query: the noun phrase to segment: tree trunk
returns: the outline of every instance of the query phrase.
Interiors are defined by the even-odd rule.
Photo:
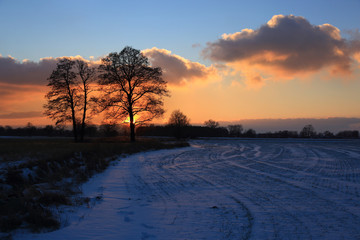
[[[84,111],[84,116],[82,122],[80,133],[80,141],[83,142],[84,141],[85,127],[85,113]]]
[[[135,138],[135,127],[133,114],[132,111],[129,115],[130,121],[130,138],[131,142],[135,142],[136,141]]]
[[[80,140],[82,143],[84,139],[85,129],[85,122],[86,118],[87,104],[87,96],[86,87],[84,83],[84,90],[85,88],[84,97],[84,103],[83,116],[80,135]]]
[[[77,126],[75,112],[75,108],[73,99],[72,96],[70,101],[71,103],[72,118],[73,126],[74,141],[77,142],[78,142],[78,137]]]
[[[77,142],[78,142],[77,128],[76,124],[77,126],[75,118],[73,118],[73,127],[74,141]]]

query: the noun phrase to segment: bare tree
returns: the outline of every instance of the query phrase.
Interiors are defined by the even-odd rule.
[[[210,119],[210,120],[204,122],[205,126],[211,128],[215,128],[219,127],[219,122],[213,121],[215,120]]]
[[[82,142],[84,138],[85,126],[87,118],[87,112],[90,99],[89,95],[91,91],[90,85],[95,79],[95,69],[90,67],[87,63],[81,60],[73,60],[69,58],[63,58],[58,61],[56,68],[48,79],[49,81],[48,85],[51,89],[46,95],[48,102],[44,106],[46,115],[50,118],[56,121],[56,125],[61,125],[68,122],[72,122],[74,138],[78,142],[78,131],[80,130],[80,139]],[[81,128],[79,129],[79,124],[81,124]]]
[[[48,85],[51,89],[46,95],[47,100],[47,104],[44,105],[45,110],[44,114],[53,120],[55,120],[57,125],[65,124],[67,122],[72,122],[74,138],[76,142],[78,140],[77,129],[77,122],[75,113],[75,109],[79,101],[78,95],[78,91],[76,79],[76,75],[73,71],[74,61],[68,58],[64,58],[59,60],[57,64],[56,68],[48,79],[49,81]]]
[[[123,121],[128,118],[130,129],[130,135],[131,141],[135,141],[135,126],[150,121],[155,118],[162,116],[164,112],[163,105],[163,96],[169,96],[166,86],[166,82],[162,78],[162,73],[161,68],[151,67],[147,58],[138,50],[126,46],[122,51],[118,53],[114,52],[102,59],[102,63],[99,67],[100,75],[99,83],[102,87],[103,96],[100,98],[99,103],[106,112],[106,118],[118,121]]]
[[[314,127],[310,124],[309,124],[305,126],[304,127],[300,133],[301,138],[302,137],[309,138],[315,137],[316,133]]]
[[[171,127],[176,138],[179,138],[186,137],[187,133],[186,132],[187,127],[190,126],[190,119],[184,114],[179,110],[174,110],[176,111],[173,111],[170,117],[167,125]]]
[[[229,125],[228,127],[229,131],[229,135],[235,137],[240,137],[243,130],[243,129],[242,125],[238,124],[234,125]]]
[[[188,117],[179,110],[174,110],[176,111],[173,111],[169,119],[168,124],[169,125],[175,127],[185,127],[190,125],[190,121]]]

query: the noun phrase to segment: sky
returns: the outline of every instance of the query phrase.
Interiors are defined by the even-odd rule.
[[[30,1],[0,0],[0,125],[24,125],[28,122],[38,125],[51,124],[42,114],[45,101],[47,79],[54,68],[58,59],[65,56],[77,56],[89,61],[97,61],[111,52],[119,52],[126,46],[140,49],[153,66],[162,68],[171,96],[165,99],[165,116],[155,121],[164,124],[173,110],[179,109],[190,118],[192,124],[200,124],[209,119],[224,122],[240,121],[246,119],[293,119],[360,118],[360,25],[360,1],[355,0],[339,1],[268,1],[264,0],[250,1],[110,1],[72,1],[34,0]]]

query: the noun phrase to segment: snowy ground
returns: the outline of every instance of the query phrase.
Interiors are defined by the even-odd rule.
[[[84,194],[93,198],[100,195],[103,199],[89,209],[83,207],[68,215],[67,226],[57,231],[43,234],[17,234],[14,239],[203,239],[360,239],[360,141],[250,140],[199,140],[191,142],[193,147],[171,150],[166,150],[137,154],[123,159],[104,173],[96,176],[83,186]]]

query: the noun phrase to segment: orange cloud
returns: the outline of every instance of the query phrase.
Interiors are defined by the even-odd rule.
[[[213,66],[208,67],[204,65],[197,62],[193,62],[178,55],[170,53],[171,51],[164,49],[159,49],[155,47],[151,49],[142,50],[142,52],[149,60],[152,65],[156,67],[161,67],[163,71],[163,77],[169,84],[174,85],[184,85],[188,83],[199,81],[205,82],[214,81],[218,79],[219,77],[217,69]]]
[[[210,42],[203,51],[204,57],[215,62],[222,62],[239,71],[246,71],[244,75],[253,76],[245,81],[249,84],[255,83],[257,86],[262,85],[265,79],[292,79],[295,77],[305,77],[320,70],[326,70],[330,74],[350,75],[353,71],[354,63],[360,51],[360,45],[358,40],[349,41],[342,38],[339,29],[329,24],[317,25],[312,25],[305,18],[291,15],[286,16],[282,15],[275,15],[265,24],[255,30],[247,29],[231,34],[223,34],[221,39],[214,42]]]

